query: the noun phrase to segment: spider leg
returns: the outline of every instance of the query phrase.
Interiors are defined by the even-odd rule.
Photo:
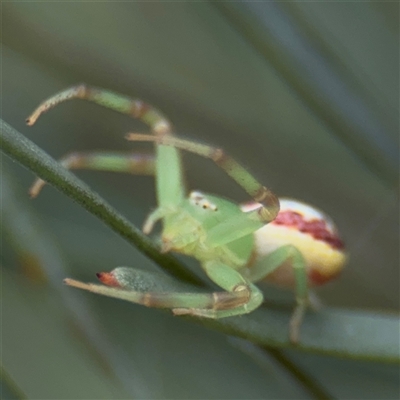
[[[309,302],[309,298],[307,278],[307,273],[305,261],[300,251],[294,245],[287,245],[279,248],[264,257],[255,264],[247,268],[243,274],[252,282],[256,282],[265,278],[271,273],[287,261],[290,261],[293,268],[295,279],[296,306],[294,310],[290,321],[289,334],[291,342],[296,344],[299,340],[299,332],[304,315]]]
[[[255,210],[245,213],[249,219],[254,219],[263,222],[264,224],[273,220],[279,212],[279,201],[276,195],[269,189],[256,180],[248,171],[232,158],[226,154],[220,149],[186,140],[179,139],[168,135],[160,136],[156,136],[132,133],[127,135],[127,139],[133,141],[152,141],[166,146],[170,146],[191,152],[212,160],[220,167],[248,193],[261,206]]]
[[[246,314],[251,312],[260,306],[263,300],[262,292],[254,285],[247,281],[241,274],[230,267],[214,261],[203,263],[203,268],[212,281],[230,292],[223,293],[233,293],[240,289],[240,292],[247,293],[247,301],[241,304],[237,302],[225,302],[217,299],[213,308],[176,308],[172,310],[175,315],[190,315],[215,319]]]
[[[100,151],[94,151],[92,152],[75,152],[68,154],[58,161],[67,169],[81,169],[129,173],[140,175],[155,175],[155,159],[154,155],[137,153],[124,153]],[[43,179],[38,178],[34,182],[29,191],[31,197],[36,198],[46,183]]]
[[[29,126],[33,125],[41,115],[57,105],[63,102],[74,99],[81,99],[96,103],[105,107],[140,120],[151,128],[154,133],[161,134],[171,133],[172,126],[168,119],[158,110],[150,105],[138,99],[134,99],[117,93],[100,88],[93,87],[83,84],[81,84],[62,91],[52,96],[40,104],[27,119],[26,122]]]
[[[241,214],[227,219],[221,222],[217,225],[209,230],[208,235],[208,239],[209,243],[215,247],[225,245],[252,233],[261,228],[265,223],[257,219],[252,219],[248,217],[247,213],[243,213]]]
[[[239,293],[222,292],[208,293],[169,293],[147,292],[134,291],[121,288],[116,288],[89,283],[85,283],[67,278],[64,281],[67,285],[99,294],[132,302],[138,304],[153,308],[166,308],[173,309],[183,307],[190,310],[192,307],[204,309],[218,307],[234,307],[242,304],[247,301],[247,297]]]
[[[177,315],[195,315],[210,318],[219,318],[246,313],[251,311],[260,305],[262,301],[262,293],[253,285],[248,282],[236,271],[225,265],[212,262],[206,264],[206,271],[213,281],[220,285],[225,291],[210,293],[153,292],[143,292],[135,290],[131,290],[118,282],[127,282],[129,277],[124,276],[123,279],[116,280],[116,274],[110,273],[106,273],[98,274],[100,280],[106,284],[110,284],[118,287],[111,287],[100,285],[83,283],[72,279],[67,279],[64,281],[67,285],[86,290],[96,293],[156,308],[167,308],[172,309],[173,313]],[[124,269],[125,274],[129,272]]]
[[[57,105],[66,101],[74,99],[83,99],[132,117],[141,121],[150,127],[153,133],[158,136],[168,136],[172,135],[172,125],[168,119],[156,108],[138,99],[133,99],[129,97],[110,91],[101,88],[91,87],[84,84],[81,84],[67,89],[56,94],[41,103],[27,119],[26,122],[30,126],[34,124],[41,115]],[[179,152],[174,148],[158,145],[156,148],[156,159],[157,193],[158,203],[160,207],[168,207],[178,205],[183,198],[185,190],[181,161]]]

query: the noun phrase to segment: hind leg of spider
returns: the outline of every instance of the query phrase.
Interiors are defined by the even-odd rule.
[[[260,260],[254,265],[247,269],[242,273],[252,282],[256,282],[262,280],[285,263],[290,262],[294,272],[295,281],[296,305],[290,321],[289,332],[290,341],[295,344],[299,341],[299,334],[301,325],[309,300],[306,265],[303,256],[295,246],[287,245],[279,248],[269,254]]]
[[[155,157],[149,154],[131,153],[124,153],[100,151],[95,151],[93,152],[73,152],[61,158],[59,162],[67,169],[82,169],[104,171],[120,172],[141,175],[155,175]],[[37,197],[46,182],[41,179],[37,179],[30,188],[29,193],[32,198]]]

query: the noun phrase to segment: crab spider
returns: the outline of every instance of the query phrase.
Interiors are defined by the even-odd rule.
[[[296,306],[290,321],[289,338],[294,343],[298,342],[300,325],[309,300],[309,287],[325,283],[339,274],[346,260],[343,244],[334,225],[328,217],[313,207],[294,200],[278,199],[272,191],[260,183],[244,168],[220,149],[178,138],[173,133],[172,125],[162,113],[148,104],[102,89],[79,85],[61,92],[43,102],[27,120],[27,125],[33,125],[42,113],[62,102],[75,98],[88,100],[140,120],[150,128],[151,134],[128,134],[127,139],[131,141],[150,141],[155,143],[155,156],[149,156],[133,153],[94,152],[69,154],[60,161],[66,168],[100,170],[151,175],[155,175],[158,206],[148,217],[142,230],[148,235],[157,221],[162,221],[162,252],[172,251],[192,256],[198,260],[208,277],[223,290],[213,293],[186,293],[140,292],[130,290],[119,267],[109,273],[96,274],[103,285],[87,284],[71,279],[64,280],[68,285],[152,307],[171,309],[175,315],[190,315],[207,318],[221,318],[249,313],[261,305],[264,297],[254,282],[266,280],[283,287],[294,288],[296,295]],[[180,154],[182,150],[211,159],[245,190],[254,201],[239,205],[214,195],[194,191],[186,196]],[[42,179],[37,179],[30,190],[31,197],[37,196],[45,183]]]

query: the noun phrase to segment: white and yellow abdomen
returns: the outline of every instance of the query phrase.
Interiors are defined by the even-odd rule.
[[[328,216],[311,206],[292,199],[280,199],[280,211],[276,219],[255,232],[255,252],[250,267],[255,262],[280,247],[286,245],[293,245],[302,253],[307,265],[307,273],[310,286],[320,285],[336,277],[344,267],[347,258],[342,241],[334,224]],[[291,262],[286,262],[266,277],[267,281],[283,287],[293,287],[295,282]],[[259,206],[257,203],[248,203],[241,206],[244,212],[249,211]]]

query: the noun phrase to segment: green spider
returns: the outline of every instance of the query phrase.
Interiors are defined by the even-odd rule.
[[[283,287],[294,288],[297,302],[290,323],[289,338],[294,343],[298,342],[300,325],[309,300],[308,288],[328,281],[339,274],[344,265],[346,258],[344,247],[335,227],[328,217],[313,207],[294,200],[278,199],[272,191],[260,183],[244,168],[220,149],[178,138],[174,135],[171,123],[156,109],[140,100],[136,100],[102,89],[79,85],[61,92],[43,102],[27,120],[27,125],[33,125],[41,114],[60,103],[75,98],[87,100],[141,120],[151,128],[151,134],[128,134],[127,139],[131,141],[155,141],[155,156],[146,156],[136,153],[118,153],[104,152],[72,153],[60,161],[65,168],[101,170],[139,174],[155,175],[158,206],[148,217],[142,230],[148,235],[157,221],[162,220],[161,252],[175,251],[196,258],[209,278],[224,290],[216,293],[164,293],[127,291],[118,268],[111,272],[97,274],[101,282],[108,286],[83,283],[70,279],[65,279],[68,285],[145,305],[149,307],[168,308],[176,315],[190,315],[207,318],[220,318],[246,314],[258,308],[263,301],[263,294],[254,283],[259,281],[266,280]],[[180,155],[180,149],[211,159],[242,187],[252,198],[254,202],[239,205],[219,197],[194,191],[186,197]],[[33,185],[30,191],[32,197],[37,196],[45,182],[39,178]]]

